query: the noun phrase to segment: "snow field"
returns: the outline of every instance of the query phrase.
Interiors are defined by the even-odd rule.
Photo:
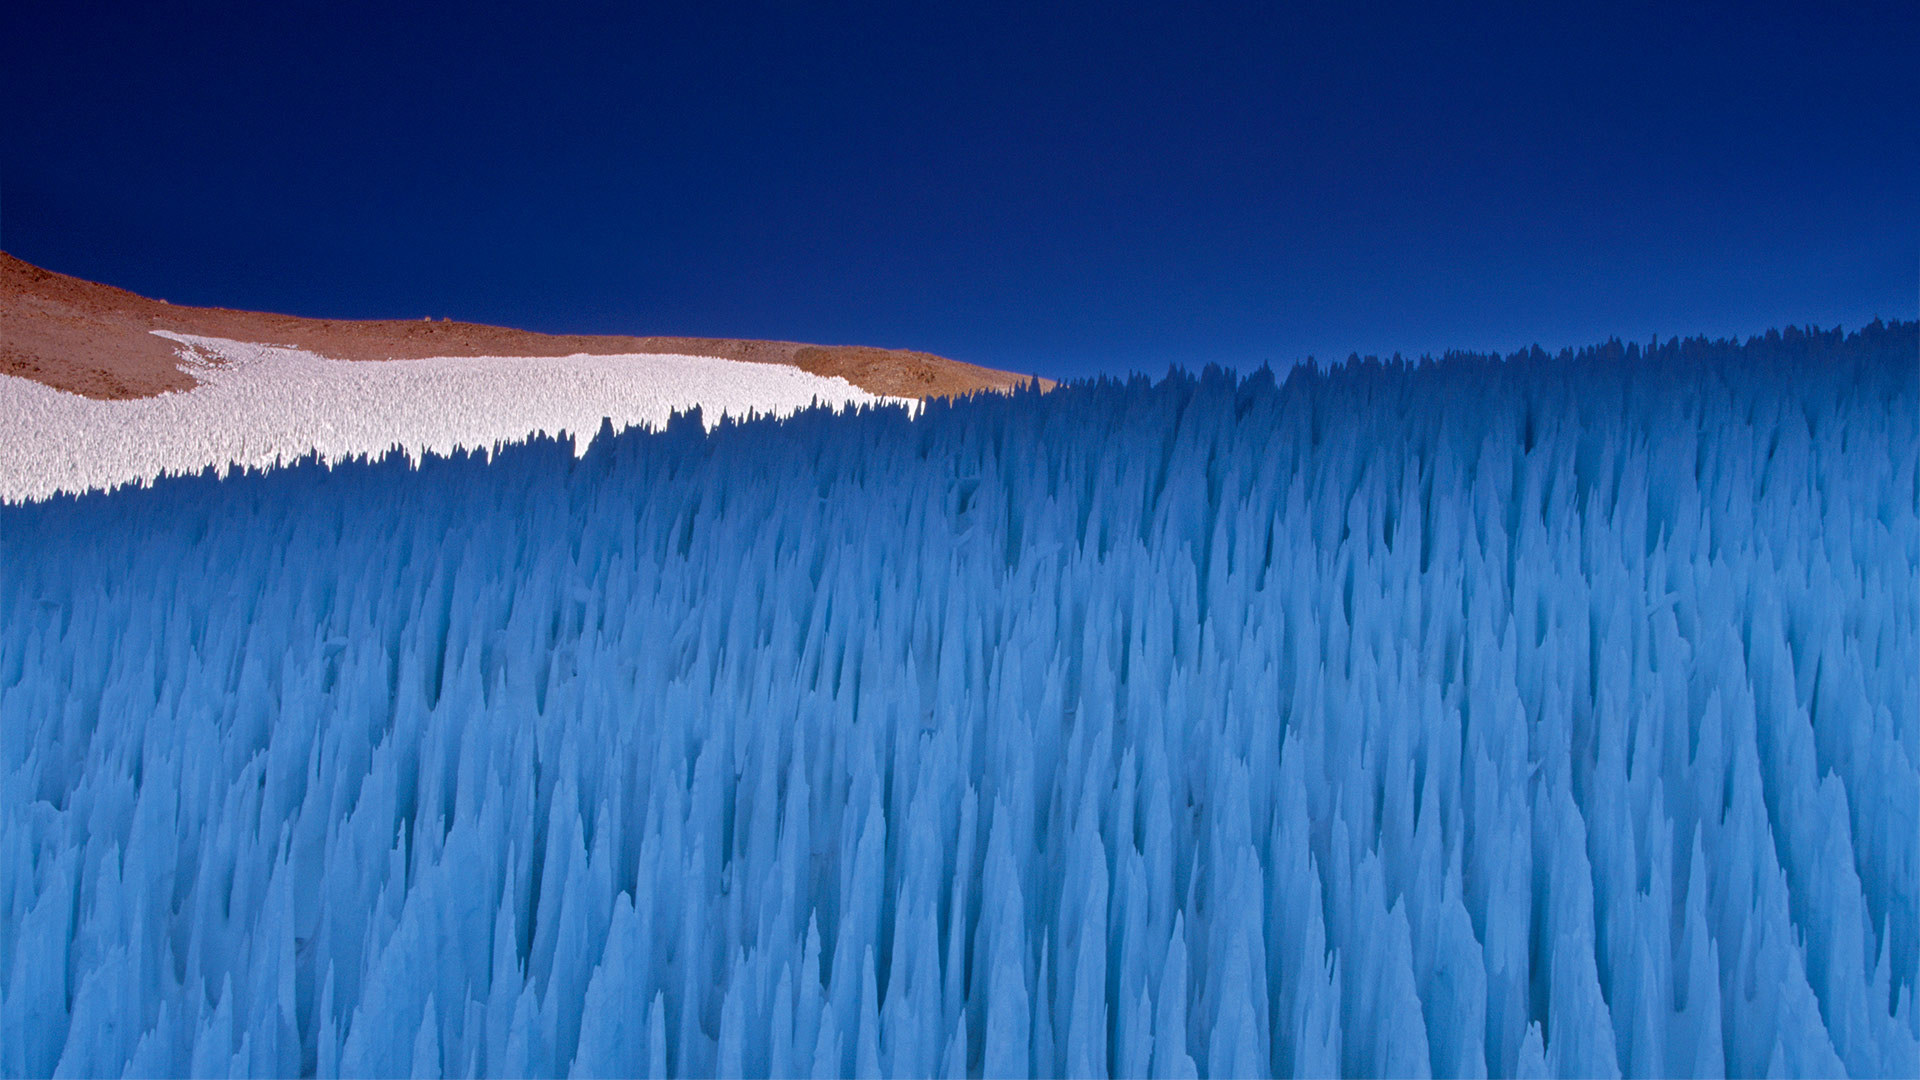
[[[383,454],[397,445],[411,458],[466,449],[490,450],[537,435],[590,434],[608,417],[617,432],[633,425],[657,430],[675,412],[701,408],[711,424],[722,416],[785,415],[814,404],[871,406],[884,401],[842,379],[817,376],[789,366],[675,355],[451,358],[362,362],[333,360],[291,348],[153,331],[181,345],[182,366],[200,381],[192,390],[133,400],[94,400],[14,376],[0,376],[0,409],[11,429],[0,452],[0,504],[144,483],[165,475],[280,466],[314,454],[325,463]]]
[[[0,509],[0,1074],[17,1075],[1154,1076],[1910,1076],[1920,1073],[1920,648],[1920,486],[1913,326],[1831,335],[1442,363],[1094,384],[902,409],[602,436],[581,456],[547,439],[478,456],[291,468]]]

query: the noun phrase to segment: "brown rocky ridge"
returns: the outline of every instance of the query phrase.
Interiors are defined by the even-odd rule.
[[[52,271],[0,252],[0,373],[24,377],[55,388],[99,399],[139,398],[195,386],[193,377],[180,369],[175,343],[151,334],[153,330],[295,347],[334,359],[362,361],[473,356],[537,357],[649,353],[691,355],[794,366],[815,375],[839,376],[873,394],[917,398],[1012,390],[1029,378],[913,350],[755,340],[653,336],[555,335],[489,325],[429,319],[339,320],[177,305]]]

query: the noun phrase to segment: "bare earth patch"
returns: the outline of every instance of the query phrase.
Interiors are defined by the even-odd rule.
[[[152,330],[288,346],[333,359],[361,361],[447,357],[555,357],[573,355],[674,354],[789,365],[812,374],[841,377],[875,395],[922,398],[1014,389],[1028,378],[912,350],[735,339],[546,334],[481,324],[423,320],[331,320],[214,308],[180,306],[47,270],[0,252],[0,373],[28,378],[51,387],[98,399],[135,399],[193,387],[196,381],[180,368],[176,344],[152,334]]]

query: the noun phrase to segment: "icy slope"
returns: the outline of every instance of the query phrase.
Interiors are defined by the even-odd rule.
[[[200,382],[193,390],[131,400],[94,400],[14,376],[0,376],[0,411],[11,429],[0,451],[0,502],[15,502],[149,481],[166,474],[276,466],[316,453],[323,462],[384,453],[397,445],[413,456],[521,442],[536,433],[591,432],[609,417],[618,431],[632,425],[658,429],[673,412],[700,407],[708,417],[788,414],[811,405],[872,405],[882,400],[841,379],[813,375],[791,367],[702,357],[655,355],[460,358],[358,362],[331,360],[296,349],[155,331],[181,344],[185,365]]]
[[[285,469],[0,510],[0,1074],[328,1075],[1915,1075],[1920,881],[1920,528],[1914,326],[1836,335],[1417,366],[1353,364],[1326,374],[1096,384],[928,407],[602,436],[583,458],[548,440],[480,457]]]

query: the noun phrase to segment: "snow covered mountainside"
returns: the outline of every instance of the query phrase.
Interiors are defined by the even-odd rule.
[[[34,1075],[1151,1076],[1912,1076],[1920,1072],[1920,494],[1915,325],[1836,333],[1314,370],[1108,382],[899,408],[601,435],[582,457],[551,439],[477,456],[287,468],[0,509],[0,1074]]]
[[[0,408],[12,430],[0,456],[0,503],[150,482],[164,475],[278,466],[313,454],[325,462],[381,454],[398,445],[408,456],[492,448],[538,435],[593,431],[608,417],[618,431],[630,426],[661,427],[674,412],[701,408],[711,422],[724,416],[785,415],[817,403],[837,407],[885,402],[841,378],[814,375],[789,366],[679,355],[582,355],[559,357],[457,357],[361,362],[331,359],[299,349],[156,331],[177,344],[198,385],[187,390],[128,400],[102,400],[64,392],[24,378],[0,375]]]

